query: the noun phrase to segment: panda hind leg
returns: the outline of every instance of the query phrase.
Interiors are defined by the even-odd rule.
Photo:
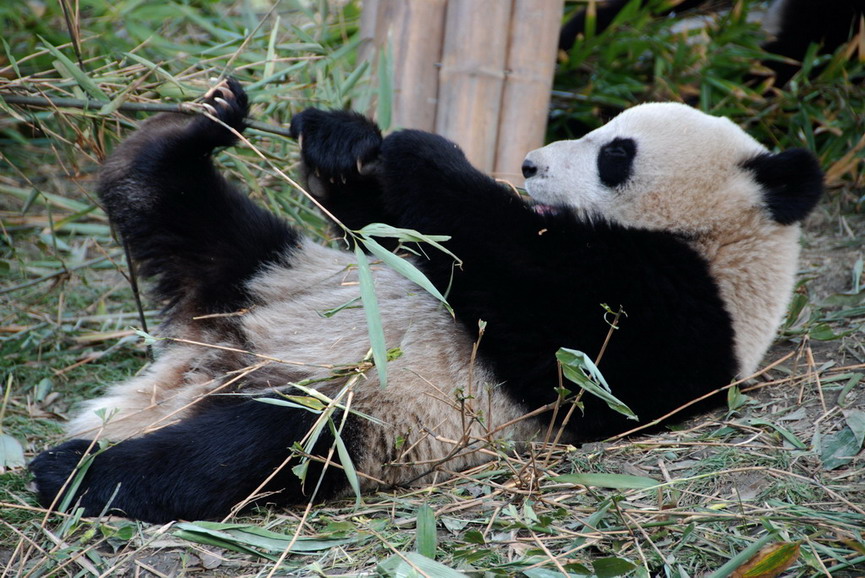
[[[94,454],[70,504],[84,508],[85,516],[97,516],[108,510],[126,517],[154,523],[163,523],[174,520],[219,519],[229,515],[238,504],[264,503],[282,505],[304,502],[318,484],[317,500],[345,494],[349,486],[334,454],[332,465],[322,472],[322,464],[335,440],[328,427],[324,427],[313,448],[304,483],[292,470],[299,460],[291,455],[293,445],[301,441],[313,427],[318,415],[311,412],[244,397],[226,396],[212,398],[210,403],[185,420],[143,436],[126,440],[102,450],[90,440],[76,439],[41,453],[30,463],[40,503],[46,507],[59,503],[61,490],[88,454]],[[361,454],[358,417],[347,416],[342,437],[353,460]],[[339,424],[342,417],[337,415],[333,422]]]

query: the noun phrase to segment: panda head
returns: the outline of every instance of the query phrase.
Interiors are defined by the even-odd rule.
[[[528,154],[523,165],[527,192],[540,205],[558,210],[569,209],[585,219],[614,222],[626,226],[668,231],[692,237],[721,236],[747,223],[770,227],[791,225],[803,219],[815,205],[822,191],[822,173],[810,152],[799,149],[773,154],[729,120],[705,114],[681,103],[647,103],[628,109],[604,126],[577,140],[556,142]]]

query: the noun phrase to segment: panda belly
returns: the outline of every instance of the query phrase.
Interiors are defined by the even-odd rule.
[[[291,266],[274,268],[261,274],[250,282],[255,300],[263,304],[242,317],[243,334],[255,352],[264,358],[284,360],[288,375],[304,372],[313,387],[330,397],[341,396],[342,404],[350,400],[350,408],[373,419],[360,419],[358,430],[366,448],[356,465],[372,486],[424,480],[424,474],[448,457],[448,468],[462,469],[490,459],[478,443],[491,437],[525,440],[537,435],[538,423],[525,419],[503,430],[498,428],[523,416],[526,409],[510,398],[484,360],[473,358],[471,337],[436,298],[385,265],[371,263],[385,343],[390,353],[387,383],[382,387],[376,369],[369,364],[370,344],[365,314],[361,301],[355,255],[306,242],[302,251],[292,255]],[[252,388],[291,390],[291,384],[272,380],[280,371],[270,366],[271,376],[266,383],[256,380]]]

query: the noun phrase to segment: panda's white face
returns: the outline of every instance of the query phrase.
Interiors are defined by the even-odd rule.
[[[767,150],[728,119],[710,116],[685,105],[673,103],[648,103],[626,110],[609,123],[578,140],[556,142],[528,154],[525,161],[526,189],[533,199],[544,205],[568,208],[587,218],[599,218],[625,225],[693,234],[703,234],[753,217],[768,221],[770,217],[762,211],[763,201],[760,187],[742,163]]]

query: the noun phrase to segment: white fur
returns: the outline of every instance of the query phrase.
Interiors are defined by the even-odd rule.
[[[627,226],[682,233],[707,260],[733,322],[740,375],[754,372],[773,338],[786,309],[792,289],[798,254],[799,225],[785,226],[775,223],[765,209],[761,188],[740,164],[767,150],[728,119],[707,115],[685,105],[674,103],[648,103],[628,109],[607,124],[578,140],[557,142],[532,152],[526,157],[539,169],[536,175],[526,181],[526,190],[536,200],[544,204],[567,207],[592,218],[600,218]],[[606,187],[598,177],[597,160],[600,147],[617,137],[634,139],[637,150],[630,179],[617,188]]]

